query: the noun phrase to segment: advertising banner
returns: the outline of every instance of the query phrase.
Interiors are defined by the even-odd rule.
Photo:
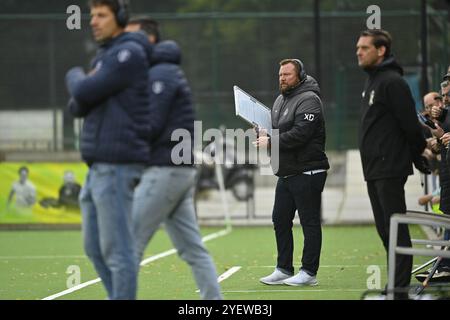
[[[0,224],[44,223],[51,224],[81,224],[81,215],[78,201],[78,197],[89,168],[83,163],[19,163],[5,162],[0,164]]]

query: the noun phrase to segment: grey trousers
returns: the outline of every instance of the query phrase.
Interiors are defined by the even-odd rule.
[[[140,183],[135,190],[133,202],[132,219],[133,231],[138,259],[137,264],[138,268],[146,247],[159,226],[163,223],[168,234],[180,257],[190,265],[192,271],[202,299],[209,300],[217,300],[222,299],[215,266],[211,257],[203,244],[196,218],[193,200],[196,170],[189,167],[158,167],[154,166],[148,168],[144,173]]]

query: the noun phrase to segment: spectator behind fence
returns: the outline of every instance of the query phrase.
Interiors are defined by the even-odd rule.
[[[443,80],[446,81],[450,81],[450,66],[449,66],[446,74],[444,75]]]
[[[179,46],[173,41],[167,40],[158,42],[154,48],[149,76],[148,90],[150,97],[150,110],[151,114],[150,125],[151,131],[148,138],[151,148],[151,158],[134,195],[132,216],[133,220],[133,231],[136,239],[137,263],[138,268],[146,247],[159,227],[163,223],[180,257],[190,265],[202,299],[209,300],[221,300],[222,296],[218,282],[216,270],[212,259],[203,243],[196,217],[193,199],[196,179],[196,171],[193,165],[192,153],[185,155],[188,161],[176,166],[172,158],[172,149],[178,143],[172,140],[172,133],[179,128],[189,132],[191,138],[190,142],[193,146],[195,113],[193,105],[191,89],[183,71],[180,66],[181,60],[181,52]],[[131,19],[127,30],[132,31],[140,30],[146,32],[151,43],[159,40],[159,32],[155,21],[147,18]]]
[[[442,126],[446,133],[440,137],[440,142],[441,155],[440,176],[441,190],[439,207],[440,211],[447,215],[450,215],[450,161],[448,152],[448,148],[450,140],[450,117],[447,111],[450,106],[450,83],[449,79],[450,67],[448,72],[444,77],[444,81],[441,85],[441,95],[443,99],[443,103],[441,107],[441,114],[445,115],[445,119],[442,119],[443,123]],[[428,281],[433,282],[450,282],[450,259],[443,259],[440,263],[431,279]],[[416,275],[416,279],[422,282],[426,279],[430,271],[430,269],[425,272]],[[449,240],[449,230],[445,230],[444,235],[444,239]]]
[[[395,213],[406,213],[406,208],[404,187],[408,176],[413,174],[412,163],[421,171],[429,173],[426,163],[422,154],[426,146],[426,142],[415,111],[415,103],[406,81],[402,78],[403,70],[397,62],[391,52],[391,44],[392,40],[390,34],[384,30],[369,30],[361,32],[357,44],[357,53],[358,65],[369,75],[362,96],[362,114],[359,133],[359,144],[364,176],[367,183],[368,192],[375,220],[377,230],[387,253],[389,245],[390,218]],[[413,256],[397,255],[396,259],[395,288],[401,289],[393,296],[397,299],[408,299],[407,290],[410,284]],[[411,242],[408,225],[399,225],[398,235],[398,245],[405,247],[411,247]]]
[[[7,204],[7,208],[9,208],[11,204],[13,198],[15,195],[15,205],[19,208],[29,208],[33,206],[36,201],[36,189],[33,183],[28,180],[29,170],[26,166],[21,166],[18,171],[19,175],[19,180],[13,183],[11,190],[8,197]]]
[[[440,153],[439,172],[440,198],[439,210],[447,214],[450,214],[450,171],[446,161],[447,151],[441,140],[445,134],[449,134],[449,129],[447,119],[449,114],[445,112],[442,96],[436,92],[431,92],[424,96],[424,104],[426,109],[430,110],[431,119],[437,129],[429,128],[433,136],[437,138],[438,144],[433,146],[438,149]]]
[[[432,173],[433,192],[436,188],[436,176],[432,167],[435,158],[434,154],[440,154],[439,159],[445,159],[445,154],[443,151],[441,140],[442,136],[448,131],[448,124],[446,120],[447,116],[447,112],[445,112],[442,97],[438,92],[430,92],[423,97],[424,110],[423,114],[426,119],[426,122],[421,121],[426,136],[428,144],[424,154],[430,164],[430,169]],[[438,161],[439,172],[443,172],[439,176],[439,185],[446,184],[448,179],[447,168],[446,162]],[[447,195],[448,191],[444,189],[442,193],[444,197]]]
[[[148,125],[150,121],[149,96],[147,91],[148,77],[147,73],[153,49],[144,34],[123,32],[128,20],[128,1],[108,0],[90,0],[92,30],[95,39],[101,46],[92,64],[92,69],[86,74],[79,66],[68,71],[66,78],[67,85],[71,98],[69,105],[70,111],[76,117],[84,118],[81,142],[82,157],[89,167],[87,178],[80,195],[80,205],[82,212],[82,223],[85,250],[87,255],[93,263],[107,291],[109,299],[135,299],[137,287],[136,255],[131,230],[131,210],[134,190],[150,157],[150,149],[148,143]]]
[[[439,107],[434,106],[432,113],[434,118],[438,118],[443,121],[442,126],[445,132],[439,139],[439,144],[437,145],[440,151],[441,160],[439,170],[440,183],[439,212],[446,214],[450,214],[450,170],[448,158],[448,144],[450,140],[450,132],[449,118],[447,110],[450,104],[448,93],[450,89],[450,84],[448,80],[445,80],[441,85],[441,97],[443,98],[442,103],[438,103]],[[450,282],[450,259],[443,259],[440,263],[429,282]],[[423,282],[429,275],[431,268],[423,272],[414,275],[418,281]],[[444,239],[449,239],[447,229],[444,234]],[[428,102],[431,103],[431,93],[424,98],[428,98]],[[427,199],[432,195],[427,195],[422,198],[423,200]],[[435,196],[432,201],[437,199]],[[448,76],[447,74],[444,79]]]
[[[419,197],[418,202],[419,205],[424,206],[428,204],[429,204],[432,209],[433,212],[437,213],[441,213],[439,209],[440,197],[440,188],[437,188],[436,190],[429,194],[424,195]]]

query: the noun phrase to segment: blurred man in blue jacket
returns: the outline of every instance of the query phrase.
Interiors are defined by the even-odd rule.
[[[124,29],[128,19],[128,5],[125,1],[113,0],[90,0],[91,26],[95,39],[100,45],[100,49],[92,64],[92,70],[87,74],[79,67],[71,69],[66,76],[67,87],[70,94],[69,109],[74,116],[84,118],[84,122],[81,140],[81,149],[82,157],[89,167],[88,177],[80,195],[80,206],[82,210],[84,243],[86,253],[93,263],[107,291],[109,299],[135,299],[136,295],[137,271],[135,267],[136,254],[134,248],[131,226],[131,213],[133,192],[150,157],[150,148],[148,142],[150,113],[148,108],[149,98],[147,89],[149,64],[153,48],[148,42],[145,35],[140,33],[125,33]]]
[[[136,245],[138,257],[138,265],[148,243],[162,222],[180,256],[190,265],[202,299],[211,300],[217,300],[222,298],[214,264],[202,241],[196,218],[193,199],[196,177],[196,171],[193,165],[192,153],[180,156],[184,161],[173,160],[173,147],[179,143],[172,140],[172,135],[175,130],[180,129],[189,132],[191,149],[193,145],[195,115],[190,87],[184,73],[180,67],[181,55],[180,49],[174,41],[163,41],[157,43],[154,48],[149,76],[150,114],[151,112],[149,140],[151,147],[151,155],[148,167],[144,173],[141,182],[135,190],[133,205],[133,228],[136,239]],[[158,41],[153,39],[159,39],[159,32],[153,20],[143,18],[139,20],[132,20],[127,30],[132,31],[141,30],[147,33],[150,41]]]

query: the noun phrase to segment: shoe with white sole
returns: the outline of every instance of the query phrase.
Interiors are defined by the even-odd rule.
[[[315,276],[312,276],[306,273],[304,270],[300,270],[300,272],[296,275],[289,278],[283,281],[284,284],[291,286],[314,286],[318,285],[318,282]]]
[[[278,285],[283,284],[283,281],[291,277],[293,275],[289,275],[284,273],[277,269],[275,269],[275,271],[271,274],[267,276],[260,279],[260,283],[261,282],[268,285]]]

